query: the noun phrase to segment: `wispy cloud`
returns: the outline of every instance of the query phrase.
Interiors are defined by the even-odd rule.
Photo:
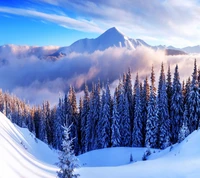
[[[94,23],[90,21],[88,21],[84,19],[80,19],[76,20],[76,19],[65,16],[54,14],[50,14],[34,10],[23,9],[17,8],[4,7],[0,7],[0,12],[5,13],[17,15],[31,17],[37,18],[52,22],[64,27],[81,31],[96,32],[102,32],[102,30]]]
[[[66,1],[62,0],[39,0],[41,2],[53,5],[64,10],[70,9],[75,12],[77,17],[84,19],[88,19],[93,22],[99,26],[103,29],[106,29],[112,26],[117,26],[121,30],[126,33],[134,37],[140,37],[144,36],[156,38],[161,42],[165,41],[168,44],[166,45],[175,44],[183,47],[183,42],[195,45],[199,43],[200,39],[199,15],[200,9],[200,5],[197,0],[193,1],[189,0],[176,0],[178,1],[170,0],[153,0],[149,1],[143,0],[117,0],[119,1],[109,0],[105,1],[101,0],[85,0],[87,1],[70,0]],[[148,37],[147,41],[151,41]]]

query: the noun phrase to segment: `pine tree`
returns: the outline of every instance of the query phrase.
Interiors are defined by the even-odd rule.
[[[106,88],[105,97],[103,102],[101,118],[99,119],[98,130],[99,137],[98,142],[99,148],[106,148],[110,146],[111,144],[111,129],[110,131],[111,125],[111,99],[109,85],[107,82]]]
[[[133,97],[132,82],[131,69],[129,68],[127,73],[125,74],[124,91],[124,95],[127,95],[129,107],[129,111],[130,119],[131,131],[133,128],[133,122],[134,114],[133,110],[134,111],[133,101]]]
[[[86,131],[85,146],[85,150],[86,152],[92,150],[92,144],[94,140],[93,136],[94,136],[93,128],[94,126],[94,121],[93,117],[94,113],[94,83],[92,89],[92,90],[90,94],[89,105],[89,111],[86,123]]]
[[[195,130],[198,129],[199,125],[200,109],[200,103],[199,86],[198,81],[197,70],[196,59],[194,62],[194,69],[192,77],[192,80],[190,88],[189,99],[188,103],[189,107],[189,121],[188,119],[189,125],[188,123],[190,133],[191,133]]]
[[[94,150],[98,148],[99,132],[99,123],[101,116],[101,109],[103,105],[102,106],[101,99],[101,94],[100,96],[101,90],[100,82],[99,80],[95,88],[94,93],[93,112],[94,110],[93,115],[92,119],[94,120],[93,122],[94,124],[92,128],[93,137],[92,135],[93,141],[92,146],[92,150]]]
[[[75,169],[79,167],[78,160],[75,156],[74,153],[73,149],[72,151],[72,146],[73,140],[69,138],[70,127],[64,127],[64,138],[62,142],[62,146],[63,150],[59,155],[59,161],[58,166],[60,169],[57,173],[58,177],[61,178],[76,178],[80,176],[79,174],[74,173]]]
[[[48,145],[52,145],[53,139],[52,131],[54,129],[52,128],[53,126],[52,122],[54,122],[50,119],[52,119],[51,116],[50,103],[47,101],[43,103],[43,116],[46,123],[46,129],[47,137],[47,141]]]
[[[98,124],[100,116],[101,103],[100,96],[101,87],[100,89],[100,83],[99,81],[98,85],[93,85],[93,88],[90,97],[89,110],[88,119],[87,117],[86,134],[86,146],[87,144],[86,150],[88,151],[93,150],[97,148],[98,132]]]
[[[168,103],[168,110],[169,116],[171,119],[171,106],[172,102],[171,104],[172,100],[172,86],[171,75],[170,66],[169,64],[168,69],[167,75],[166,88]]]
[[[114,147],[119,147],[121,142],[120,128],[119,124],[120,122],[119,113],[117,107],[118,107],[116,95],[114,95],[113,104],[112,120],[111,125],[111,146]]]
[[[171,134],[171,140],[172,144],[176,143],[178,141],[178,137],[180,130],[181,127],[183,123],[183,103],[182,92],[180,80],[178,69],[178,65],[176,65],[173,82],[172,94],[171,111],[171,129],[172,127]]]
[[[158,148],[158,110],[156,98],[155,81],[155,76],[154,71],[152,66],[151,79],[150,95],[147,110],[148,110],[147,117],[146,129],[145,146],[147,147],[154,148]]]
[[[64,132],[63,127],[63,123],[64,125],[63,121],[64,117],[63,119],[63,101],[60,97],[59,99],[59,101],[56,111],[56,119],[53,120],[53,131],[54,129],[53,144],[54,148],[57,149],[62,150],[62,140],[63,130]]]
[[[131,129],[130,120],[129,105],[127,96],[126,94],[123,98],[123,114],[121,120],[120,126],[121,126],[120,130],[121,132],[120,131],[121,137],[121,146],[131,146]]]
[[[143,140],[144,138],[142,132],[143,127],[142,122],[141,103],[141,99],[139,80],[138,74],[137,73],[135,84],[135,101],[134,118],[134,123],[132,139],[133,146],[138,147],[139,147],[143,146],[144,140]]]
[[[79,111],[77,116],[78,120],[77,118],[78,122],[77,130],[78,142],[78,155],[82,153],[82,149],[81,140],[82,140],[81,133],[81,117],[83,110],[83,101],[82,97],[80,97],[79,102]]]
[[[89,112],[89,94],[88,87],[85,83],[84,95],[83,102],[83,108],[81,114],[81,151],[82,153],[86,152],[86,128],[87,120]]]
[[[183,124],[182,125],[179,131],[178,137],[178,141],[179,143],[183,141],[189,134],[189,129],[187,125],[188,117],[188,111],[186,106],[185,104],[184,118]]]
[[[78,142],[79,144],[78,135],[78,124],[79,126],[78,119],[78,113],[77,109],[76,96],[75,91],[73,87],[70,87],[68,95],[67,104],[68,102],[67,112],[68,110],[66,117],[68,125],[68,126],[71,125],[71,129],[70,136],[71,140],[73,137],[73,143],[75,155],[78,155],[79,151],[79,146]]]
[[[150,94],[150,89],[148,81],[148,80],[147,76],[146,79],[144,81],[143,90],[141,92],[141,106],[142,122],[142,133],[143,141],[142,145],[144,146],[145,145],[146,129],[147,118],[149,117],[147,117],[148,113],[148,105]]]
[[[166,90],[166,86],[164,70],[163,62],[161,66],[161,71],[159,80],[158,93],[158,115],[160,128],[159,133],[159,147],[162,149],[164,149],[170,145],[170,123],[168,109],[168,103]]]
[[[4,108],[4,98],[3,93],[1,88],[0,90],[0,112],[2,112],[3,114]]]

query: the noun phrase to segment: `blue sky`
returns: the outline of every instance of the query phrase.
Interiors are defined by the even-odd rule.
[[[181,47],[200,44],[200,6],[199,1],[195,0],[150,0],[106,0],[87,0],[83,1],[77,0],[8,0],[0,2],[0,45],[8,44],[29,45],[38,45],[36,46],[51,45],[66,46],[81,38],[95,38],[109,28],[115,26],[122,32],[132,38],[140,38],[152,45],[166,44],[167,45],[173,45],[177,47]]]

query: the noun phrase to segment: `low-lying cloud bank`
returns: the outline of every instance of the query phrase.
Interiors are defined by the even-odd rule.
[[[135,79],[136,72],[138,72],[141,79],[150,75],[152,65],[155,67],[156,76],[158,81],[160,66],[162,62],[165,64],[165,69],[170,63],[172,73],[173,75],[175,64],[178,64],[181,77],[182,80],[192,75],[193,63],[195,57],[199,62],[200,56],[198,55],[170,56],[166,56],[163,51],[155,51],[151,49],[143,47],[139,47],[135,51],[122,48],[110,48],[104,51],[96,51],[91,54],[82,54],[72,53],[66,57],[53,62],[51,61],[42,60],[36,57],[37,55],[26,56],[26,55],[18,57],[13,53],[5,54],[3,60],[9,61],[0,66],[0,86],[4,91],[8,90],[18,96],[27,100],[32,104],[39,104],[44,100],[49,100],[52,104],[56,104],[57,101],[60,94],[66,93],[70,84],[76,87],[77,91],[80,91],[82,86],[86,82],[89,84],[94,81],[95,82],[99,79],[105,83],[109,78],[110,83],[116,81],[130,67],[133,74],[131,78]]]

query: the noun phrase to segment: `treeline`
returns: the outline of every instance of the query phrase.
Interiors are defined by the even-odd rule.
[[[195,59],[194,65],[194,69],[191,80],[188,78],[186,82],[181,83],[177,64],[174,71],[173,82],[171,74],[170,67],[168,67],[167,75],[165,76],[163,63],[161,66],[160,75],[157,90],[155,84],[155,74],[152,66],[150,77],[150,81],[147,77],[142,83],[139,79],[139,75],[137,74],[133,87],[132,82],[131,70],[124,74],[114,92],[114,96],[111,96],[109,82],[104,87],[100,82],[93,84],[90,92],[88,87],[85,83],[84,95],[80,99],[77,105],[76,94],[74,88],[70,87],[69,91],[64,97],[59,99],[58,106],[51,108],[48,101],[43,103],[41,107],[31,107],[15,97],[10,96],[9,94],[0,92],[0,110],[4,113],[15,123],[22,127],[27,127],[31,132],[35,133],[36,137],[47,143],[52,147],[56,149],[62,150],[63,125],[71,126],[70,138],[73,138],[74,151],[76,155],[92,150],[103,148],[120,146],[131,147],[147,147],[163,149],[173,144],[181,141],[188,135],[195,130],[199,128],[200,120],[200,71],[198,71]]]

